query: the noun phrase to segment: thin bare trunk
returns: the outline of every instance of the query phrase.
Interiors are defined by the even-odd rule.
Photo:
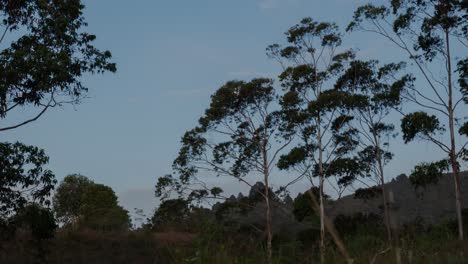
[[[376,149],[376,154],[378,163],[379,171],[379,175],[381,188],[383,204],[384,212],[384,220],[386,228],[388,242],[391,243],[392,239],[392,234],[390,224],[389,211],[388,207],[387,196],[385,188],[385,181],[383,165],[382,158],[382,154],[379,141],[375,133],[372,133],[374,138],[374,141]]]
[[[330,233],[333,240],[338,249],[346,260],[347,263],[352,264],[353,262],[346,249],[345,245],[340,237],[333,224],[325,215],[324,218],[324,224],[329,233]],[[311,206],[313,210],[317,213],[319,213],[320,207],[312,191],[310,190],[309,189],[308,193],[311,198]]]
[[[401,251],[400,244],[398,238],[399,237],[398,230],[398,225],[395,212],[393,213],[390,218],[390,224],[393,231],[392,233],[393,233],[394,238],[392,246],[394,250],[395,256],[395,261],[397,264],[401,264]],[[391,205],[394,205],[395,201],[393,192],[389,190],[388,195],[389,195],[388,200]]]
[[[318,139],[319,161],[319,176],[320,180],[319,187],[319,201],[320,229],[320,251],[321,263],[325,263],[325,220],[324,199],[323,197],[324,181],[323,158],[322,139],[321,131],[320,126],[320,119],[319,117],[317,133]]]
[[[447,61],[448,83],[448,96],[449,94],[448,103],[449,124],[450,134],[450,153],[449,153],[451,165],[454,177],[455,188],[456,204],[456,210],[458,225],[458,235],[460,240],[464,239],[462,212],[462,204],[460,186],[460,179],[459,170],[456,157],[456,149],[455,136],[454,119],[453,98],[452,75],[452,71],[450,49],[450,44],[449,31],[445,30],[446,43]]]
[[[387,232],[387,236],[388,242],[392,242],[392,232],[391,232],[389,211],[387,199],[387,195],[385,186],[385,182],[383,168],[381,159],[379,159],[380,180],[381,187],[382,197],[384,212],[385,223]]]
[[[266,140],[265,140],[262,145],[263,167],[264,179],[265,187],[264,191],[266,207],[266,224],[267,246],[267,263],[270,264],[272,263],[272,229],[271,225],[272,225],[270,201],[269,190],[269,168],[266,145]]]
[[[324,209],[323,192],[324,178],[322,174],[320,176],[320,189],[319,193],[320,193],[319,197],[320,203],[320,235],[321,233],[320,240],[320,249],[321,263],[325,263],[325,213]]]

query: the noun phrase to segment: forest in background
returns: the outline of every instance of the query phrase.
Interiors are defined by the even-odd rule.
[[[287,30],[284,41],[266,47],[266,55],[282,67],[277,79],[261,78],[228,81],[213,94],[209,105],[194,127],[182,135],[179,153],[172,165],[172,173],[156,177],[155,196],[162,202],[151,217],[135,208],[136,223],[131,223],[129,213],[120,205],[112,188],[78,174],[68,175],[58,184],[53,172],[47,169],[49,159],[44,150],[17,142],[0,142],[0,261],[7,263],[350,263],[465,263],[468,258],[467,229],[466,172],[468,157],[468,60],[466,53],[468,42],[467,2],[459,0],[392,0],[380,5],[366,4],[355,10],[346,28],[342,29],[332,22],[304,18]],[[85,31],[87,25],[83,13],[84,6],[80,0],[38,0],[34,1],[1,1],[0,6],[2,19],[0,31],[0,120],[21,109],[35,109],[37,115],[0,128],[0,132],[12,130],[36,122],[51,109],[66,105],[77,105],[85,99],[88,89],[82,82],[83,75],[115,72],[117,68],[110,51],[94,47],[95,36]],[[395,183],[385,169],[396,153],[390,152],[390,146],[398,136],[408,145],[426,141],[443,154],[440,160],[428,160],[416,165],[412,171]],[[354,32],[373,34],[399,49],[406,60],[382,63],[376,58],[362,60],[358,51],[345,48],[346,36]],[[226,176],[251,189],[248,195],[228,196],[223,192],[223,180]],[[279,173],[290,182],[273,190],[270,178]],[[289,194],[291,186],[305,183],[304,192],[293,198]],[[430,200],[434,193],[442,200],[451,202],[450,210]],[[421,209],[421,213],[412,217],[404,208],[408,204]],[[217,178],[216,184],[207,184],[207,178]],[[356,210],[349,210],[356,201],[359,205]],[[406,183],[397,188],[400,180]]]

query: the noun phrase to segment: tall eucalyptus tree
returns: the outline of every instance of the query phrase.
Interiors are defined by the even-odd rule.
[[[379,67],[377,61],[363,61],[357,60],[352,62],[349,67],[338,80],[335,87],[340,90],[351,93],[357,100],[353,112],[354,119],[353,124],[359,131],[360,136],[359,139],[359,159],[363,169],[363,176],[369,176],[377,181],[377,185],[380,186],[384,211],[384,217],[389,243],[392,239],[390,223],[387,193],[385,189],[386,177],[385,178],[384,166],[392,159],[393,155],[389,150],[390,139],[396,135],[395,128],[390,119],[390,115],[393,109],[399,109],[401,105],[401,101],[402,97],[413,84],[414,78],[409,74],[400,74],[405,65],[404,63],[391,63]]]
[[[314,185],[312,178],[319,177],[319,207],[321,238],[320,245],[322,260],[324,262],[325,236],[325,211],[324,191],[325,181],[336,178],[339,193],[359,175],[361,169],[358,161],[353,153],[358,144],[358,131],[349,125],[354,118],[349,115],[355,98],[346,92],[334,88],[335,83],[349,61],[355,57],[353,51],[341,49],[342,39],[337,26],[332,23],[317,22],[309,18],[305,18],[298,24],[292,27],[286,32],[287,40],[287,46],[283,47],[277,44],[271,45],[267,48],[268,55],[280,62],[284,69],[283,73],[279,77],[285,92],[280,101],[282,108],[282,131],[287,134],[295,133],[299,139],[298,145],[282,156],[278,164],[281,169],[296,169],[303,175],[307,175]]]
[[[466,104],[468,100],[467,83],[467,67],[468,59],[465,52],[468,45],[468,10],[466,0],[436,0],[432,1],[416,0],[386,0],[383,5],[377,5],[369,4],[359,7],[355,12],[353,20],[348,27],[348,31],[360,31],[369,32],[382,37],[403,52],[414,66],[425,85],[414,86],[405,97],[419,109],[411,113],[401,112],[404,116],[401,125],[404,141],[407,143],[416,139],[426,140],[432,142],[446,155],[445,159],[449,161],[455,184],[456,210],[459,238],[463,240],[462,201],[460,187],[459,161],[463,158],[468,142],[466,138],[466,123],[461,123],[467,112]],[[455,79],[458,72],[458,85]],[[449,133],[444,133],[447,128]]]
[[[160,196],[165,194],[169,190],[175,190],[181,194],[187,191],[190,199],[197,199],[209,197],[219,197],[222,189],[218,188],[209,189],[205,183],[206,177],[223,176],[232,177],[252,187],[254,185],[249,182],[248,176],[261,176],[265,189],[259,193],[265,201],[265,228],[267,247],[267,262],[272,263],[272,225],[271,206],[270,180],[272,171],[276,168],[276,159],[292,140],[293,136],[285,137],[279,137],[279,112],[274,109],[279,107],[276,102],[277,96],[271,79],[255,79],[249,82],[239,81],[229,81],[212,95],[210,107],[205,111],[205,115],[199,120],[199,125],[185,134],[182,139],[182,146],[176,159],[173,164],[174,171],[178,174],[178,178],[170,175],[160,178],[156,187],[156,194]],[[218,184],[222,185],[222,181],[218,180]]]

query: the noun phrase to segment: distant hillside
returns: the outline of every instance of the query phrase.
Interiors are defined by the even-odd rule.
[[[452,174],[446,174],[439,180],[438,184],[429,186],[424,189],[415,189],[411,184],[407,176],[401,175],[394,179],[386,185],[386,190],[393,193],[394,201],[393,214],[397,223],[402,224],[414,220],[418,217],[422,217],[427,223],[434,223],[440,220],[448,218],[455,218],[455,205],[454,182]],[[382,211],[381,207],[383,203],[380,195],[372,199],[366,200],[355,198],[353,194],[342,198],[329,205],[328,212],[331,217],[341,214],[349,215],[358,212],[363,212],[381,214]],[[468,171],[461,172],[461,189],[464,208],[468,208]]]
[[[455,219],[455,203],[453,178],[451,174],[446,174],[439,180],[438,184],[429,186],[424,189],[420,188],[416,189],[411,184],[407,176],[403,175],[397,177],[390,182],[386,184],[387,191],[393,193],[394,201],[392,207],[392,215],[396,224],[399,225],[410,222],[420,217],[424,219],[425,223],[432,224],[444,219]],[[366,200],[355,198],[354,194],[346,196],[338,200],[328,202],[326,205],[327,215],[333,219],[338,215],[351,215],[357,213],[371,213],[383,215],[381,194],[379,193],[373,198]],[[238,210],[230,211],[229,215],[224,215],[230,220],[242,225],[257,226],[261,230],[265,220],[265,205],[261,197],[257,197],[256,192],[252,190],[256,188],[263,190],[263,184],[258,182],[245,198],[241,193],[238,197],[232,196],[226,203],[246,202],[242,199],[249,199],[254,202],[249,209],[242,213]],[[273,229],[274,233],[285,233],[294,234],[302,230],[310,228],[319,228],[316,224],[305,222],[300,222],[296,220],[293,214],[293,201],[289,196],[285,201],[280,201],[275,197],[272,208]],[[461,173],[462,183],[463,202],[464,208],[468,208],[468,171]],[[212,208],[215,213],[222,207],[222,203],[218,203]]]

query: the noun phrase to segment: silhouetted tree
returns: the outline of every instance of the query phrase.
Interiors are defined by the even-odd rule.
[[[389,122],[389,117],[393,109],[399,109],[401,102],[401,94],[412,87],[414,78],[408,74],[399,74],[406,64],[402,63],[391,63],[379,67],[377,61],[358,61],[352,61],[349,67],[338,80],[336,84],[336,88],[351,93],[354,97],[358,99],[353,110],[353,126],[357,128],[360,135],[359,140],[360,144],[359,159],[360,164],[363,170],[363,176],[370,176],[377,180],[377,185],[380,186],[383,203],[384,213],[384,222],[386,226],[388,241],[392,241],[389,213],[387,201],[388,199],[385,189],[385,179],[384,166],[391,160],[393,155],[388,150],[390,143],[390,137],[396,136],[394,125]]]
[[[57,226],[52,210],[45,208],[38,204],[32,203],[27,205],[19,211],[16,215],[12,217],[12,221],[18,226],[29,230],[34,238],[38,240],[49,239],[53,237],[55,233]]]
[[[448,160],[441,160],[443,161],[429,163],[425,162],[418,164],[412,171],[409,177],[411,184],[416,188],[425,188],[430,185],[434,185],[438,183],[439,179],[443,176],[443,172],[448,170],[450,163]]]
[[[84,176],[77,174],[73,174],[65,177],[57,188],[53,197],[53,205],[54,211],[57,217],[60,222],[66,225],[73,224],[77,224],[80,213],[80,208],[83,202],[83,197],[85,192],[87,188],[88,188],[95,183]]]
[[[356,138],[358,131],[349,125],[353,117],[349,115],[351,105],[354,101],[352,95],[334,88],[335,82],[349,61],[354,58],[354,53],[349,50],[339,50],[342,43],[341,35],[337,26],[333,23],[317,22],[309,18],[305,18],[298,24],[292,27],[286,32],[287,46],[282,48],[279,44],[270,45],[267,50],[269,56],[279,61],[285,70],[279,77],[285,92],[280,101],[282,108],[283,132],[290,133],[296,133],[300,140],[299,145],[291,149],[289,154],[282,156],[278,164],[281,169],[295,169],[308,177],[313,185],[313,177],[319,177],[319,205],[321,224],[321,238],[320,249],[323,263],[325,239],[324,185],[331,177],[337,180],[336,186],[340,195],[358,174],[359,165],[356,158],[351,155],[358,143]]]
[[[127,211],[118,204],[118,199],[111,187],[100,184],[92,184],[87,188],[83,194],[82,201],[80,208],[80,218],[79,222],[80,226],[102,231],[121,230],[128,230],[131,226],[131,220]]]
[[[114,230],[125,230],[131,227],[131,220],[127,211],[118,204],[118,199],[113,190],[109,187],[101,184],[97,184],[86,177],[78,174],[73,174],[65,177],[59,186],[53,198],[53,205],[55,214],[63,224],[75,227],[85,227],[97,230],[105,231]]]
[[[359,7],[355,12],[353,20],[348,26],[348,30],[359,30],[374,33],[384,38],[401,50],[415,66],[426,84],[419,87],[411,87],[410,92],[405,94],[406,99],[422,110],[411,113],[401,112],[404,116],[401,126],[405,143],[418,139],[428,140],[433,143],[447,155],[454,176],[459,238],[463,240],[463,223],[461,214],[462,204],[460,189],[460,180],[458,160],[465,152],[467,141],[457,144],[457,126],[464,127],[457,122],[466,116],[466,107],[463,103],[468,101],[467,84],[467,67],[468,60],[463,52],[467,48],[468,38],[468,26],[466,1],[460,0],[440,0],[432,1],[410,0],[387,0],[384,5],[378,6],[370,4]],[[439,134],[444,134],[445,128],[448,128],[448,138],[442,138]],[[455,80],[457,71],[459,75],[458,86]],[[459,130],[462,135],[467,135]]]
[[[53,238],[55,234],[55,231],[58,226],[56,223],[53,213],[49,208],[45,208],[40,205],[35,203],[31,203],[19,210],[17,214],[12,217],[11,221],[16,228],[30,232],[33,240],[34,258],[34,263],[48,263],[47,258],[48,251],[47,246],[43,241]]]
[[[154,230],[159,230],[163,229],[166,230],[171,227],[184,228],[188,224],[187,220],[190,214],[190,206],[188,201],[184,199],[179,198],[175,199],[164,200],[155,212],[151,220],[152,225]]]
[[[56,183],[55,176],[51,171],[43,167],[48,163],[49,159],[43,150],[36,147],[26,145],[19,143],[0,143],[0,218],[6,219],[16,213],[28,203],[35,203],[48,206],[50,202],[48,199]]]
[[[318,216],[318,215],[313,209],[313,203],[310,196],[309,192],[304,192],[306,193],[299,193],[293,202],[293,213],[296,220],[300,221],[300,222],[305,220],[306,219],[313,219],[313,218]],[[320,198],[320,192],[319,188],[313,186],[310,190],[314,196],[318,201]],[[324,194],[324,199],[327,200],[330,198],[328,195]]]
[[[212,95],[210,107],[205,111],[205,115],[199,120],[199,126],[187,132],[182,139],[182,147],[173,167],[179,175],[178,181],[171,177],[159,178],[157,188],[157,194],[168,186],[180,190],[191,190],[190,196],[196,198],[210,196],[219,196],[220,189],[208,189],[204,183],[197,177],[200,170],[212,175],[233,177],[252,187],[251,183],[246,179],[247,175],[261,175],[265,189],[258,193],[264,198],[266,206],[266,227],[268,263],[271,263],[272,249],[271,211],[270,188],[269,182],[272,170],[276,167],[276,160],[281,151],[292,141],[292,137],[280,138],[278,134],[280,128],[279,121],[279,114],[275,109],[276,94],[271,79],[255,79],[249,82],[239,81],[229,81]]]
[[[116,67],[114,63],[109,62],[112,54],[108,51],[100,51],[92,45],[97,36],[85,32],[84,29],[87,25],[83,16],[84,6],[80,0],[59,1],[53,0],[32,1],[0,1],[0,44],[7,47],[0,51],[0,119],[4,118],[15,110],[25,106],[32,106],[39,109],[37,114],[18,123],[1,127],[0,131],[10,130],[27,124],[36,120],[40,117],[50,108],[68,103],[77,104],[85,95],[88,89],[81,83],[81,77],[88,73],[103,73],[107,71],[116,72]]]

